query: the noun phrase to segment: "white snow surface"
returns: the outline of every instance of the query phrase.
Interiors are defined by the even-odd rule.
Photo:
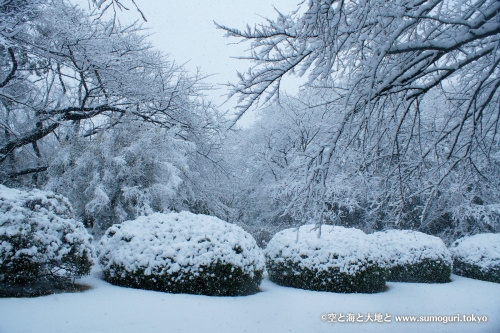
[[[399,283],[387,282],[388,291],[374,294],[347,294],[311,291],[278,286],[265,278],[261,285],[262,292],[250,296],[228,297],[217,297],[182,294],[173,294],[114,286],[100,279],[100,272],[96,269],[91,275],[79,281],[90,285],[93,289],[80,293],[66,293],[34,298],[0,298],[0,333],[170,333],[178,332],[187,333],[268,333],[357,333],[361,332],[380,333],[500,333],[500,284],[451,275],[452,282],[443,284]],[[364,321],[369,312],[372,316],[377,313],[392,315],[390,323],[367,322],[359,323],[331,323],[321,321],[321,314],[327,313],[364,315]],[[395,316],[453,316],[462,315],[488,316],[487,322],[396,322]]]
[[[88,233],[82,223],[74,219],[71,206],[65,197],[52,192],[35,189],[28,192],[10,188],[0,185],[0,241],[0,264],[6,260],[18,257],[23,254],[30,256],[32,261],[41,263],[58,262],[73,249],[81,256],[88,256],[90,261],[93,251],[92,238]],[[26,247],[15,250],[11,239],[14,235],[26,238]]]
[[[461,238],[453,243],[450,249],[453,255],[453,257],[469,264],[473,264],[478,266],[483,270],[487,270],[495,266],[500,267],[500,234],[484,233],[486,234],[478,234],[473,236]]]
[[[325,225],[321,226],[321,235],[318,239],[318,231],[313,224],[301,226],[298,230],[295,228],[286,229],[278,233],[271,239],[266,248],[266,256],[276,263],[287,261],[291,261],[303,268],[322,270],[326,270],[330,268],[338,268],[341,273],[354,274],[365,269],[367,265],[367,261],[371,261],[379,266],[384,267],[385,263],[383,254],[377,246],[373,244],[364,232],[359,229]]]
[[[406,265],[416,264],[426,259],[441,261],[449,265],[452,264],[451,254],[444,243],[440,238],[422,233],[417,231],[405,230],[386,230],[388,231],[376,232],[367,236],[377,243],[383,252],[385,257],[391,266]]]
[[[165,214],[157,213],[114,225],[108,229],[100,241],[97,250],[103,270],[109,270],[111,274],[115,274],[111,266],[116,265],[131,273],[139,269],[144,269],[146,275],[153,274],[169,274],[178,273],[177,279],[181,279],[185,274],[198,276],[201,266],[207,266],[218,261],[240,267],[244,273],[253,276],[255,271],[264,270],[264,260],[263,255],[252,236],[238,226],[223,221],[215,217],[204,215],[198,215],[187,212]]]

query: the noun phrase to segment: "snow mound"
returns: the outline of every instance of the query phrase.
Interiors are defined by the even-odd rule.
[[[485,233],[463,238],[455,241],[450,249],[453,255],[454,263],[454,273],[463,276],[488,281],[500,283],[500,234]]]
[[[89,274],[93,261],[93,248],[91,244],[92,238],[81,223],[74,220],[71,206],[65,197],[36,189],[27,192],[9,188],[0,184],[0,282],[7,285],[16,284],[28,284],[50,279],[60,281],[83,276]]]
[[[242,295],[256,292],[261,281],[264,268],[264,258],[254,239],[240,227],[225,222],[215,217],[204,215],[197,215],[187,212],[164,214],[157,213],[114,225],[108,229],[98,245],[99,260],[106,278],[110,283],[138,288],[174,292],[214,295]]]
[[[449,282],[450,278],[452,261],[450,252],[444,243],[440,238],[422,233],[417,231],[405,230],[389,230],[370,234],[369,236],[383,251],[385,257],[390,269],[389,281],[402,282]]]
[[[269,243],[266,249],[266,264],[270,279],[279,284],[305,289],[341,292],[376,292],[385,288],[385,264],[384,257],[378,247],[371,243],[366,234],[358,229],[335,226],[322,226],[322,231],[320,239],[313,224],[295,228],[286,229],[276,234]]]

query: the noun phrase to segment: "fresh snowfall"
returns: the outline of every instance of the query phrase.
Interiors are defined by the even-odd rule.
[[[500,333],[500,0],[340,0],[274,1],[48,0],[0,0],[0,333],[116,333],[199,332],[208,333],[315,332]]]

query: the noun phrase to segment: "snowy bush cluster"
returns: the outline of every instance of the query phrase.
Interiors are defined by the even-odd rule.
[[[381,248],[387,261],[390,273],[388,279],[389,281],[400,282],[413,282],[436,283],[450,282],[450,277],[452,264],[451,255],[445,244],[440,238],[425,234],[420,232],[407,230],[390,230],[382,232],[377,232],[369,235]]]
[[[163,214],[157,213],[110,227],[100,241],[98,248],[98,257],[104,273],[105,279],[113,284],[137,288],[164,291],[176,293],[184,293],[227,296],[251,294],[257,292],[261,281],[264,268],[264,259],[254,239],[240,227],[225,222],[217,218],[204,215],[197,215],[187,212]]]
[[[320,239],[314,225],[304,225],[298,229],[292,228],[281,231],[272,238],[266,249],[266,267],[271,280],[281,285],[321,291],[342,292],[364,292],[368,293],[381,291],[385,288],[386,272],[384,257],[378,246],[371,242],[367,235],[361,230],[336,226],[323,226]]]
[[[88,274],[93,264],[93,248],[91,244],[92,237],[88,233],[81,222],[75,221],[70,204],[64,197],[35,189],[28,192],[8,188],[0,184],[0,282],[7,286],[14,284],[19,285],[25,285],[48,280],[58,282]]]
[[[453,243],[451,249],[453,256],[453,271],[455,274],[471,278],[493,282],[500,283],[500,234],[478,234],[474,236],[463,238]]]

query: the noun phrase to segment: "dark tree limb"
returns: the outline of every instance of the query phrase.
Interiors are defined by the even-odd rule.
[[[16,178],[16,177],[28,174],[43,172],[48,170],[48,166],[39,166],[41,167],[29,168],[16,172],[10,173],[7,175],[11,178]]]
[[[14,79],[15,72],[17,71],[18,65],[17,61],[15,57],[14,51],[13,51],[12,47],[9,47],[7,50],[11,58],[12,62],[12,67],[10,72],[4,80],[4,81],[0,83],[0,88],[2,88],[6,86],[13,77]]]
[[[16,139],[8,141],[7,143],[0,147],[0,163],[7,157],[7,155],[15,149],[34,142],[46,136],[52,132],[61,125],[57,122],[45,127],[37,128],[25,134],[24,136],[18,137]]]

